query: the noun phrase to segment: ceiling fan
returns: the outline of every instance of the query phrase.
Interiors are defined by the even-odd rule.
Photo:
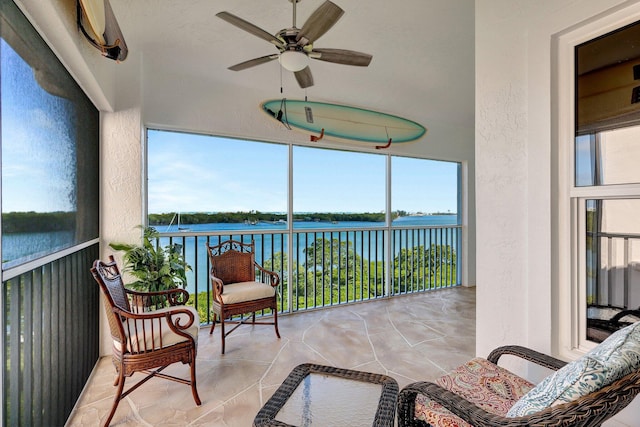
[[[312,13],[301,28],[296,28],[296,5],[300,0],[289,0],[293,6],[293,24],[291,28],[286,28],[273,35],[249,22],[228,12],[221,12],[215,15],[235,26],[269,42],[276,46],[278,53],[255,58],[229,67],[230,70],[239,71],[277,59],[284,68],[293,72],[300,87],[305,88],[313,86],[313,77],[308,64],[310,58],[328,62],[356,66],[369,66],[373,55],[360,52],[342,49],[320,48],[314,48],[313,43],[328,31],[340,18],[345,13],[339,6],[327,0]]]

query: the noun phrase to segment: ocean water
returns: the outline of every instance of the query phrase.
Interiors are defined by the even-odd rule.
[[[55,231],[57,232],[37,233],[6,233],[2,235],[2,253],[3,267],[7,268],[17,264],[23,263],[55,252],[72,246],[76,243],[74,231]]]
[[[175,224],[154,227],[162,233],[171,233],[173,237],[163,237],[160,244],[165,245],[171,242],[183,245],[186,260],[194,270],[188,273],[188,292],[194,292],[194,283],[198,284],[199,292],[208,282],[206,243],[213,245],[229,238],[249,242],[253,239],[255,243],[256,261],[262,264],[281,252],[288,253],[289,238],[286,224],[282,222],[268,222],[262,221],[254,224],[228,224],[224,223],[206,224],[180,224],[180,228]],[[294,223],[294,229],[291,238],[293,262],[304,262],[305,249],[317,239],[338,239],[359,255],[366,260],[383,260],[386,250],[385,242],[386,236],[384,223],[351,221],[339,222],[318,222],[307,221]],[[432,244],[440,244],[451,245],[454,249],[458,247],[460,231],[457,227],[457,215],[404,216],[393,222],[394,229],[393,234],[394,247],[392,252],[395,256],[403,248],[422,246],[428,247]],[[208,233],[216,233],[209,236],[195,236],[191,233]]]
[[[255,224],[233,224],[221,223],[199,224],[163,225],[155,227],[160,233],[172,233],[172,238],[165,237],[161,238],[161,244],[166,246],[170,241],[184,245],[185,259],[195,270],[188,273],[189,285],[188,290],[193,293],[196,282],[200,288],[208,282],[206,243],[215,244],[221,239],[232,238],[245,241],[254,240],[256,245],[256,260],[261,263],[270,259],[279,252],[287,253],[289,242],[286,223],[280,222],[260,222]],[[294,232],[292,236],[293,254],[294,259],[303,259],[306,247],[318,238],[338,239],[342,242],[347,242],[351,248],[366,259],[383,259],[385,250],[385,232],[384,224],[380,222],[318,222],[306,221],[294,223]],[[30,260],[76,244],[73,232],[57,232],[55,233],[21,233],[3,234],[2,239],[2,248],[4,268]],[[435,228],[422,231],[395,229],[393,254],[397,254],[402,247],[425,246],[442,243],[457,247],[459,228]],[[454,227],[457,222],[457,215],[402,216],[392,223],[394,227]],[[216,233],[210,236],[193,236],[192,233],[208,233]]]
[[[275,230],[286,231],[287,227],[286,222],[278,222],[260,221],[254,224],[246,223],[219,223],[197,224],[183,224],[159,225],[154,227],[161,233],[173,233],[181,231],[189,231],[198,232],[209,231],[216,232],[226,230],[232,230],[242,232],[246,230],[265,230],[270,231]],[[392,226],[404,227],[439,226],[452,226],[457,224],[457,215],[417,215],[401,217],[392,222]],[[294,230],[325,229],[362,228],[384,227],[384,222],[345,221],[341,222],[303,221],[296,221],[293,226]]]

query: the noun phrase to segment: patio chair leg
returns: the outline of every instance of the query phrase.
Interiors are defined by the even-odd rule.
[[[281,338],[278,327],[277,314],[277,309],[275,310],[273,310],[274,316],[274,322],[275,330],[277,337],[278,338],[280,339]]]
[[[199,406],[201,405],[201,401],[197,391],[196,382],[195,361],[195,357],[194,360],[190,363],[191,377],[191,386],[192,392],[196,405]]]
[[[221,354],[224,354],[225,352],[225,320],[223,316],[221,314],[221,337],[222,345]]]
[[[217,322],[217,314],[215,313],[213,314],[212,325],[210,330],[210,334],[212,334],[214,330],[216,322]]]
[[[103,425],[104,427],[108,427],[115,413],[121,399],[123,389],[124,389],[125,378],[121,370],[116,381],[118,387],[111,410],[108,416]]]

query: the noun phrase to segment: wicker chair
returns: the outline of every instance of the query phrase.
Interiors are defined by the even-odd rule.
[[[502,426],[506,427],[525,426],[561,426],[584,427],[599,426],[630,403],[640,391],[640,371],[637,369],[614,382],[580,398],[566,403],[556,404],[529,415],[516,417],[508,417],[503,414],[495,414],[500,406],[510,407],[534,385],[498,366],[498,360],[503,355],[512,355],[556,371],[565,366],[566,362],[520,346],[505,346],[495,350],[485,359],[476,358],[451,373],[440,378],[435,383],[427,382],[418,382],[407,385],[400,393],[398,403],[398,427],[439,425],[480,427],[487,426]],[[454,377],[464,371],[465,377],[460,382],[474,382],[483,389],[479,393],[469,389],[463,390],[457,385],[459,378]],[[416,417],[416,405],[422,405],[418,412],[438,420],[430,424]],[[469,379],[480,371],[485,378]],[[468,395],[476,395],[475,399]],[[480,370],[476,368],[484,365]]]
[[[601,306],[593,305],[587,307],[587,339],[591,341],[599,343],[603,341],[609,336],[616,331],[640,320],[640,308],[634,309],[627,309],[608,306]]]
[[[267,270],[255,262],[254,242],[246,243],[233,240],[228,240],[214,246],[207,245],[208,253],[211,266],[210,276],[212,288],[212,309],[214,314],[210,334],[213,333],[218,317],[221,325],[221,338],[222,342],[221,353],[225,354],[225,337],[242,324],[274,325],[277,337],[280,338],[277,320],[277,295],[276,288],[279,283],[279,277],[277,273]],[[270,309],[273,316],[273,321],[256,321],[256,311]],[[237,325],[228,331],[224,330],[227,323]],[[233,316],[241,316],[234,320]],[[245,318],[246,313],[251,315]]]
[[[145,382],[154,377],[162,378],[189,385],[196,404],[202,405],[196,387],[196,357],[199,320],[197,311],[191,307],[182,306],[189,298],[188,292],[182,289],[153,292],[139,292],[125,289],[119,270],[112,255],[107,263],[96,259],[91,270],[93,276],[100,286],[113,341],[113,352],[112,359],[118,375],[113,385],[118,387],[111,410],[103,425],[108,426],[114,415],[120,401]],[[190,380],[184,379],[161,373],[165,368],[177,362],[190,365]],[[123,393],[125,379],[137,372],[148,374]],[[160,308],[148,312],[150,304]]]

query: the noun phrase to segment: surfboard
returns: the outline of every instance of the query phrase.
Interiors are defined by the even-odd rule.
[[[425,127],[411,120],[385,113],[356,107],[329,103],[286,99],[275,99],[266,101],[261,104],[262,110],[269,116],[292,128],[308,133],[317,140],[321,134],[332,139],[370,143],[381,145],[410,142],[421,138],[427,131]]]

